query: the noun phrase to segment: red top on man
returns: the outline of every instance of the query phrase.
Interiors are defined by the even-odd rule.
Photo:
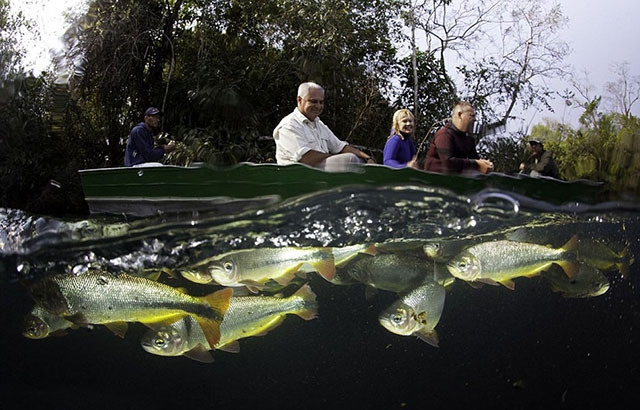
[[[433,172],[446,173],[461,173],[475,171],[486,174],[494,169],[491,161],[479,158],[475,145],[475,140],[471,134],[475,120],[475,111],[471,104],[463,101],[456,104],[453,109],[451,122],[440,128],[436,133],[430,145],[424,165],[424,170]]]

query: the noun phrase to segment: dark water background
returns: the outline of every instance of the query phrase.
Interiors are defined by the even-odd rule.
[[[298,198],[273,207],[224,216],[185,214],[133,220],[116,217],[98,217],[80,220],[62,220],[26,214],[17,210],[0,210],[1,244],[0,326],[0,394],[3,409],[123,409],[127,408],[164,409],[429,409],[449,408],[548,409],[618,409],[634,407],[640,398],[640,263],[633,264],[626,280],[616,271],[605,272],[612,285],[606,294],[590,298],[565,298],[551,290],[541,278],[517,278],[515,291],[487,285],[477,290],[459,280],[448,288],[444,311],[437,328],[441,345],[437,349],[415,338],[394,335],[378,324],[378,314],[398,298],[396,294],[382,291],[367,299],[362,285],[336,286],[313,274],[308,278],[320,305],[318,318],[307,322],[292,315],[266,336],[241,339],[239,354],[214,351],[215,363],[205,364],[182,357],[160,357],[145,352],[138,341],[147,328],[134,323],[123,340],[104,328],[70,330],[67,336],[33,340],[21,336],[22,320],[33,304],[22,281],[56,273],[80,272],[90,266],[116,272],[179,268],[228,250],[269,246],[343,246],[361,243],[444,239],[495,238],[523,227],[531,237],[559,247],[574,234],[603,241],[618,252],[627,245],[633,255],[640,255],[640,209],[635,203],[569,204],[558,206],[496,191],[483,191],[471,196],[457,196],[446,190],[405,186],[375,189],[351,187]],[[212,287],[171,281],[198,294],[210,293]]]

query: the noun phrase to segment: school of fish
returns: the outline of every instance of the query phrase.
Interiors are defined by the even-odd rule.
[[[26,338],[35,339],[67,335],[69,330],[104,326],[117,335],[124,338],[131,323],[139,323],[149,328],[139,342],[145,351],[158,356],[183,357],[207,363],[214,362],[212,351],[240,352],[239,339],[267,335],[291,315],[308,322],[319,317],[320,301],[311,288],[309,274],[317,274],[327,286],[365,286],[365,299],[371,299],[379,292],[389,292],[398,299],[379,313],[378,320],[381,327],[394,335],[415,337],[433,346],[439,346],[440,339],[436,330],[444,310],[447,290],[459,281],[478,289],[485,285],[503,286],[508,291],[516,291],[516,282],[538,276],[554,291],[567,298],[584,298],[600,296],[608,291],[610,284],[607,274],[616,271],[625,278],[634,259],[625,247],[620,252],[599,240],[573,236],[566,238],[563,245],[555,247],[520,232],[513,235],[481,240],[416,240],[354,245],[343,247],[293,247],[240,249],[197,261],[174,272],[159,272],[144,277],[126,272],[110,272],[96,269],[76,274],[61,274],[40,278],[26,285],[35,304],[24,319],[22,333]]]

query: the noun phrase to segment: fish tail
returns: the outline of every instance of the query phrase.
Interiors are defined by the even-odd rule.
[[[574,234],[561,248],[566,251],[570,252],[574,252],[577,250],[578,246],[579,243],[577,234]]]
[[[196,320],[200,326],[204,334],[206,339],[210,346],[215,346],[219,341],[221,336],[220,333],[220,322],[212,319],[195,316]]]
[[[360,252],[361,253],[362,253],[374,256],[377,255],[377,248],[375,244],[372,244],[365,249]]]
[[[576,260],[570,259],[566,259],[568,260],[563,260],[555,262],[564,270],[564,271],[568,278],[572,279],[575,278],[578,273],[579,269],[579,264]]]
[[[202,298],[215,312],[213,319],[219,322],[221,322],[229,306],[229,301],[233,294],[233,288],[226,288],[212,293]]]
[[[299,288],[291,297],[301,297],[304,303],[304,308],[300,311],[296,313],[299,317],[305,320],[310,320],[316,318],[318,315],[318,305],[316,299],[316,295],[308,284],[305,284]]]
[[[617,263],[616,266],[620,272],[623,279],[624,279],[628,276],[630,266],[634,261],[634,259],[629,252],[629,246],[627,246],[621,251],[620,255],[620,262]]]
[[[206,339],[210,346],[214,346],[220,341],[220,325],[229,306],[229,300],[233,293],[232,288],[225,288],[203,297],[204,302],[210,306],[214,313],[210,316],[204,317],[200,315],[194,315],[194,317],[200,326],[204,334]]]

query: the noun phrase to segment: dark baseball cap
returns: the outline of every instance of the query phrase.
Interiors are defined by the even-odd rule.
[[[162,116],[163,114],[163,112],[158,109],[154,107],[150,107],[145,111],[144,116],[149,116],[158,115]]]

